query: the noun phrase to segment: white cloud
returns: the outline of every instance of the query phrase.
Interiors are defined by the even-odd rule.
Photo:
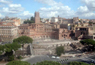
[[[59,6],[55,6],[48,8],[42,7],[44,8],[40,8],[39,13],[40,11],[41,17],[46,17],[47,18],[51,17],[55,17],[59,15],[59,16],[68,18],[69,17],[73,15],[74,15],[74,11],[73,11],[67,6],[63,6],[57,7]]]
[[[21,7],[21,4],[9,4],[9,7]]]
[[[81,18],[90,19],[95,19],[95,13],[89,12],[89,13],[77,15]]]
[[[74,14],[74,10],[73,12],[69,6],[64,6],[61,2],[57,2],[53,0],[34,0],[41,3],[46,4],[50,6],[49,8],[43,7],[39,9],[40,14],[42,18],[45,17],[43,18],[47,17],[45,18],[54,17],[55,17],[59,15],[59,16],[69,18],[67,17],[76,16]],[[71,15],[71,13],[72,13],[72,14]]]
[[[26,19],[24,18],[31,18],[29,17],[34,16],[34,14],[29,12],[30,11],[25,11],[19,15],[18,16],[18,17]]]
[[[0,18],[2,16],[0,13]]]
[[[94,13],[90,12],[92,13],[88,13],[84,15],[86,17],[90,17],[95,18],[95,13]]]
[[[4,17],[0,12],[0,18],[3,18]]]
[[[95,16],[94,17],[95,13],[93,13],[93,10],[95,9],[92,9],[94,6],[95,5],[93,1],[95,1],[95,0],[80,0],[84,3],[86,4],[83,6],[78,7],[77,11],[70,10],[72,9],[68,6],[64,6],[61,2],[61,5],[60,2],[57,2],[53,0],[36,0],[34,1],[40,2],[40,3],[49,5],[51,7],[46,8],[48,7],[43,7],[39,9],[40,15],[43,19],[43,17],[46,18],[53,17],[57,17],[58,15],[62,17],[69,18],[77,17],[84,18],[94,18]],[[59,5],[60,5],[60,6],[59,7]]]
[[[21,14],[24,16],[28,16],[26,15],[33,16],[33,14],[28,11],[25,11]]]
[[[95,12],[94,14],[95,8],[95,0],[81,0],[82,2],[83,4],[84,2],[84,6],[80,6],[77,10],[76,12],[76,16],[80,16],[78,17],[83,18],[94,19],[95,17]]]
[[[14,17],[18,15],[23,11],[24,11],[24,8],[20,5],[22,4],[14,4],[10,1],[12,0],[0,0],[0,7],[2,7],[2,10],[1,8],[0,13],[3,13],[5,17],[6,16],[13,17],[14,15]],[[4,7],[5,6],[7,7]]]
[[[10,1],[4,0],[0,0],[0,3],[5,4],[10,4],[12,2]]]
[[[35,0],[35,1],[45,4],[52,6],[61,6],[64,5],[60,2],[58,2],[58,3],[53,0]]]
[[[90,11],[95,11],[95,0],[81,0],[88,8]]]
[[[87,6],[80,6],[77,10],[77,14],[84,14],[89,12],[89,8],[88,10]]]
[[[0,4],[0,7],[4,7],[6,5]]]
[[[83,2],[81,3],[85,3],[83,4],[85,5],[78,7],[77,11],[73,11],[69,6],[65,6],[64,4],[60,2],[56,2],[55,0],[34,0],[37,2],[41,3],[45,5],[48,5],[50,7],[43,7],[39,9],[40,15],[43,19],[44,18],[57,17],[59,14],[60,17],[69,18],[77,17],[84,18],[95,18],[95,13],[92,12],[95,11],[95,0],[80,0]],[[0,7],[2,7],[2,10],[0,10],[0,13],[3,13],[3,14],[11,16],[17,16],[23,18],[29,18],[34,15],[28,11],[24,11],[24,8],[20,5],[22,4],[14,4],[10,1],[12,0],[0,0]],[[5,4],[9,6],[7,7],[3,7]],[[3,15],[0,14],[0,15],[1,16]],[[4,5],[1,5],[2,4]],[[22,12],[24,13],[21,13]],[[19,14],[20,13],[22,14]]]
[[[3,11],[3,13],[12,14],[16,14],[24,10],[24,8],[20,5],[22,4],[9,4],[9,7],[3,7],[2,13]]]

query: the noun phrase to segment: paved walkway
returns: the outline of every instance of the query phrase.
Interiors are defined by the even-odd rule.
[[[6,65],[8,63],[0,63],[0,65]]]
[[[25,58],[20,61],[25,61],[34,57],[36,56],[31,56],[26,58]],[[6,65],[8,63],[0,63],[0,65]]]

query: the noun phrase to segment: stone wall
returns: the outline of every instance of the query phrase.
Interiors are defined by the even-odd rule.
[[[65,51],[68,51],[74,49],[70,46],[71,42],[48,42],[49,43],[43,42],[42,44],[42,42],[38,44],[33,44],[33,49],[34,55],[44,55],[51,54],[55,54],[55,48],[59,46],[64,46]],[[76,41],[74,42],[71,43],[78,43]]]

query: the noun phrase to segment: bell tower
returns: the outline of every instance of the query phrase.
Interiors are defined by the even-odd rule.
[[[35,12],[35,23],[40,23],[40,19],[39,12]]]

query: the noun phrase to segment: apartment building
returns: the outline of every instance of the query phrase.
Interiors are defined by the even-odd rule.
[[[0,22],[0,40],[3,42],[8,42],[6,43],[10,42],[14,41],[12,40],[18,37],[18,27],[14,24],[12,23]]]

